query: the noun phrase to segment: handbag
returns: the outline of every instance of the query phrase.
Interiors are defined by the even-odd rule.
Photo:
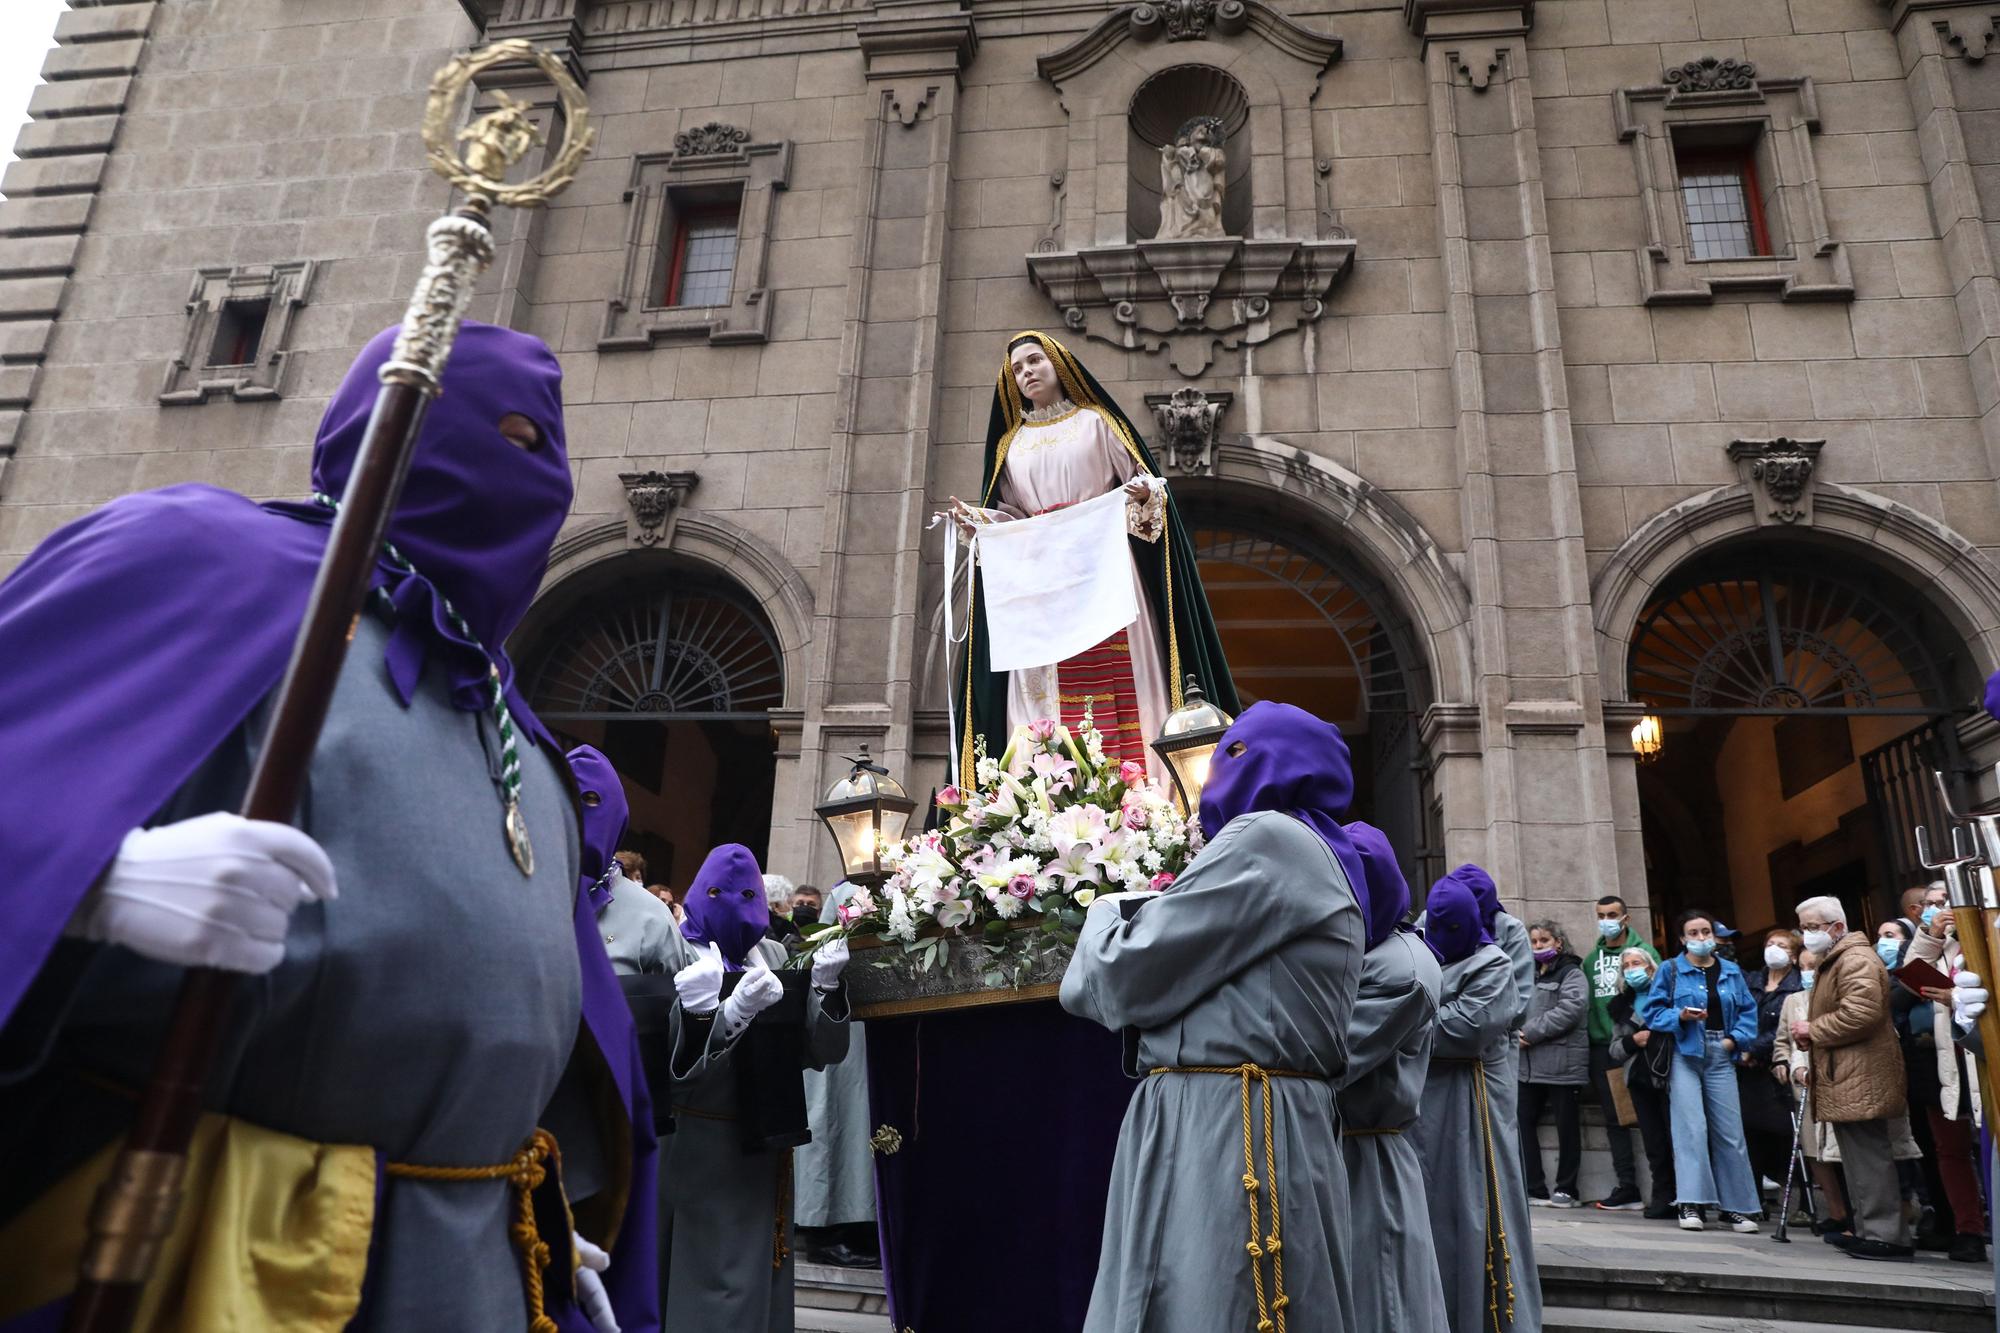
[[[1622,1067],[1614,1066],[1605,1071],[1618,1126],[1629,1128],[1636,1125],[1638,1120],[1636,1109],[1632,1101],[1626,1080],[1626,1070]]]

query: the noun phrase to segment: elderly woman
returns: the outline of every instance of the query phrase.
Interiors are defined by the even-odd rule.
[[[1523,1172],[1529,1198],[1533,1204],[1567,1208],[1580,1207],[1577,1185],[1581,1154],[1579,1090],[1588,1084],[1588,1036],[1586,1028],[1589,987],[1580,962],[1559,925],[1548,920],[1535,922],[1528,930],[1535,967],[1535,983],[1527,1017],[1517,1035],[1521,1061],[1519,1121]],[[1537,1128],[1544,1107],[1553,1111],[1558,1137],[1558,1164],[1553,1195],[1546,1184]]]
[[[1608,1006],[1614,1034],[1607,1050],[1608,1059],[1623,1070],[1628,1097],[1633,1107],[1648,1159],[1650,1202],[1643,1215],[1650,1220],[1673,1218],[1674,1168],[1668,1094],[1673,1052],[1671,1043],[1660,1039],[1640,1022],[1637,1009],[1653,978],[1659,963],[1649,950],[1636,946],[1626,949],[1620,957],[1620,990]]]

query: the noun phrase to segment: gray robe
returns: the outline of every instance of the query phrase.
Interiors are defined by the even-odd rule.
[[[717,1029],[702,1059],[666,1091],[655,1089],[654,1096],[670,1098],[677,1129],[661,1141],[659,1229],[665,1329],[680,1333],[791,1333],[794,1323],[790,1152],[779,1150],[746,1153],[736,1124],[737,1090],[732,1048],[719,1047],[719,1021],[684,1020],[691,1035]],[[847,1000],[844,986],[829,997],[807,988],[806,1067],[819,1069],[841,1057],[848,1047]],[[667,965],[671,973],[696,961],[697,949],[677,934],[678,957]]]
[[[1412,932],[1398,932],[1365,954],[1360,993],[1349,1027],[1349,1067],[1338,1097],[1355,1237],[1350,1295],[1356,1329],[1383,1333],[1446,1333],[1447,1320],[1421,1165],[1411,1131],[1420,1113],[1441,987],[1441,970],[1433,952]]]
[[[848,1054],[823,1070],[808,1069],[803,1077],[812,1141],[795,1150],[795,1221],[798,1226],[819,1227],[873,1222],[876,1218],[864,1023],[851,1021]],[[819,914],[821,923],[836,924],[838,908],[852,897],[854,886],[844,882],[828,895]]]
[[[669,908],[644,887],[616,873],[609,880],[612,899],[597,915],[599,933],[604,941],[614,972],[620,975],[657,974],[675,971],[679,965],[668,965],[682,954],[675,943],[682,933]]]
[[[1350,1213],[1346,1172],[1339,1149],[1334,1083],[1348,1067],[1347,1033],[1361,973],[1363,923],[1351,889],[1324,840],[1290,816],[1265,811],[1231,820],[1167,893],[1093,903],[1061,985],[1062,1007],[1111,1029],[1128,1029],[1128,1074],[1168,1067],[1257,1065],[1311,1076],[1270,1078],[1276,1181],[1267,1167],[1261,1086],[1250,1084],[1252,1159],[1264,1238],[1277,1229],[1270,1211],[1274,1195],[1280,1208],[1284,1286],[1292,1329],[1329,1333],[1359,1328],[1348,1311]],[[1206,1333],[1255,1327],[1249,1195],[1245,1188],[1243,1081],[1233,1074],[1163,1073],[1146,1077],[1127,1109],[1114,1160],[1100,1263],[1085,1326],[1086,1333]],[[1261,1260],[1267,1302],[1278,1295],[1269,1256]]]
[[[1496,945],[1483,946],[1466,959],[1443,968],[1443,988],[1420,1117],[1413,1131],[1424,1180],[1451,1333],[1540,1333],[1540,1291],[1514,1139],[1503,1133],[1514,1115],[1511,1096],[1503,1105],[1498,1093],[1512,1074],[1513,1029],[1520,998],[1510,958]]]
[[[385,627],[371,614],[360,618],[311,768],[299,825],[326,849],[339,875],[339,897],[300,908],[291,919],[283,960],[272,973],[243,980],[207,1102],[212,1108],[311,1141],[375,1146],[385,1161],[446,1167],[506,1163],[540,1125],[557,1133],[570,1198],[590,1192],[604,1160],[579,1080],[564,1080],[581,1021],[581,984],[572,914],[579,867],[578,820],[555,757],[523,740],[521,807],[536,855],[534,875],[519,872],[502,837],[501,803],[490,776],[500,755],[490,716],[453,707],[444,671],[426,671],[407,710],[395,695],[384,666]],[[527,1327],[521,1261],[509,1237],[515,1196],[505,1181],[454,1182],[383,1178],[364,1307],[348,1333],[517,1333]],[[79,985],[60,1060],[132,1087],[147,1075],[181,971],[107,947]],[[261,705],[150,822],[160,824],[237,806],[267,715]],[[85,1122],[94,1093],[67,1099],[67,1114]]]

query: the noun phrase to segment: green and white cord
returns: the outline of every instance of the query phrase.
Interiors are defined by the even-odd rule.
[[[518,810],[522,785],[517,728],[505,698],[505,690],[497,665],[464,618],[448,598],[432,584],[434,591],[453,630],[479,650],[489,663],[488,690],[488,707],[493,716],[501,747],[501,771],[499,782],[502,798],[511,820]],[[415,575],[420,573],[394,543],[384,539],[383,552],[393,566],[402,572]],[[339,502],[326,494],[314,492],[311,499],[337,513]]]

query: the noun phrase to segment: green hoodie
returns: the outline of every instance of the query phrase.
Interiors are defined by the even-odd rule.
[[[1610,1002],[1618,995],[1623,983],[1622,955],[1627,948],[1642,948],[1657,964],[1659,956],[1655,949],[1628,924],[1623,941],[1614,946],[1605,944],[1600,936],[1600,943],[1586,958],[1583,969],[1591,984],[1591,995],[1588,1013],[1588,1032],[1591,1043],[1608,1043],[1613,1035],[1613,1025],[1609,1013]]]

